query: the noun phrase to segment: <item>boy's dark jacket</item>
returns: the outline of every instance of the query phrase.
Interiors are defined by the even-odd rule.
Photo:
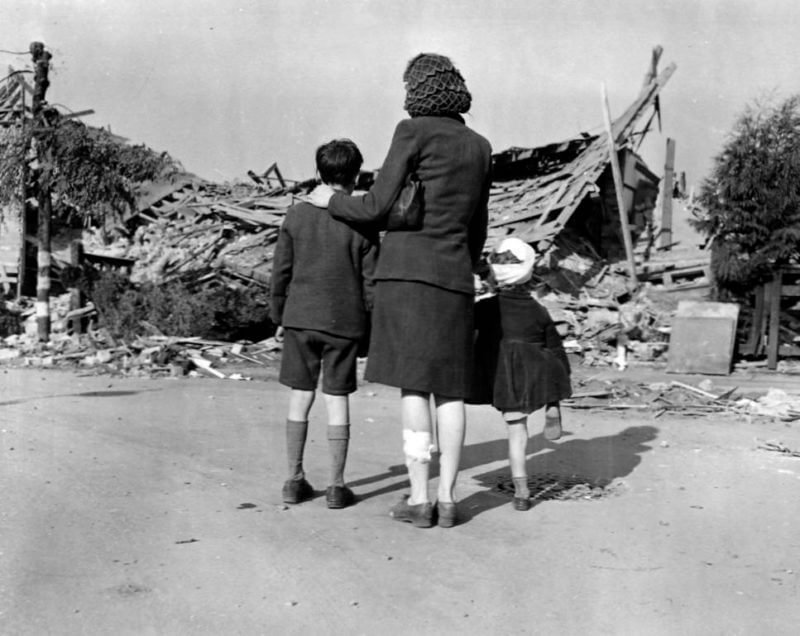
[[[378,251],[378,236],[369,228],[357,228],[332,218],[326,211],[301,201],[290,208],[280,230],[273,261],[270,316],[273,323],[295,329],[311,329],[358,340],[365,337],[368,327],[368,314],[372,305],[373,278]]]

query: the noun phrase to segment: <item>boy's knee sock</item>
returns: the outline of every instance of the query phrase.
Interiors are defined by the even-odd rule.
[[[328,425],[327,430],[327,434],[330,457],[330,468],[331,474],[330,485],[335,486],[344,486],[344,479],[343,475],[347,456],[350,434],[350,424],[344,425]]]
[[[308,425],[308,421],[299,421],[287,419],[286,424],[286,438],[288,465],[290,479],[299,480],[303,479],[305,475],[303,468],[303,459],[304,449],[307,437]]]

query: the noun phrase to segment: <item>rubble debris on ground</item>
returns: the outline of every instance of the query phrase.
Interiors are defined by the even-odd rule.
[[[601,380],[590,378],[576,384],[572,397],[562,402],[564,407],[587,410],[626,410],[647,412],[656,418],[668,413],[690,416],[703,416],[713,413],[724,413],[747,417],[760,417],[785,421],[800,420],[800,395],[793,396],[779,389],[769,389],[765,395],[758,397],[748,397],[740,394],[737,386],[720,392],[714,391],[710,381],[704,381],[698,386],[674,380],[669,382],[640,383],[625,379]]]
[[[761,440],[756,437],[756,447],[761,450],[765,450],[779,453],[786,456],[800,458],[800,451],[791,449],[782,442],[775,440]]]
[[[221,379],[245,380],[250,378],[240,373],[222,373],[218,368],[266,366],[274,366],[282,345],[273,337],[257,342],[227,342],[208,340],[195,337],[173,337],[155,333],[123,342],[111,336],[106,329],[93,326],[80,334],[70,333],[69,323],[74,312],[69,309],[70,297],[68,293],[51,300],[52,331],[50,340],[46,343],[38,342],[34,302],[24,303],[20,313],[24,328],[23,333],[10,335],[0,340],[0,363],[35,367],[75,369],[87,374],[106,374],[136,377],[157,377],[206,376]],[[91,313],[91,306],[83,309]]]

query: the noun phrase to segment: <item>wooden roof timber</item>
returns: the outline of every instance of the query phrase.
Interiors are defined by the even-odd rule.
[[[571,216],[587,195],[598,190],[596,183],[609,162],[607,133],[603,133],[593,140],[581,154],[557,172],[546,176],[548,188],[553,193],[553,183],[560,182],[554,193],[546,197],[534,197],[538,200],[531,205],[524,205],[510,213],[506,213],[491,223],[493,234],[515,235],[531,243],[536,242],[541,250],[546,249],[564,227]],[[659,75],[652,77],[629,108],[611,124],[616,148],[626,145],[635,133],[636,124],[649,107],[654,105],[659,93],[676,69],[676,64],[670,64]],[[531,191],[545,184],[534,178],[529,181]]]

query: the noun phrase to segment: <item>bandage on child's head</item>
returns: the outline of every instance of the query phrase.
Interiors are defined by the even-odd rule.
[[[529,244],[516,237],[509,237],[501,241],[489,258],[493,274],[498,286],[510,286],[523,284],[530,280],[536,258],[536,252]]]

